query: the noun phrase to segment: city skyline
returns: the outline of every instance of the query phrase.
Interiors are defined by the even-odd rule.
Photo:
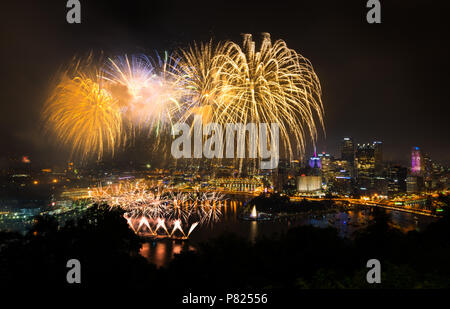
[[[449,48],[446,44],[449,2],[361,0],[339,1],[254,1],[220,0],[213,1],[85,0],[8,1],[1,7],[0,26],[2,41],[0,103],[0,285],[9,297],[10,288],[23,295],[43,291],[36,299],[51,303],[61,289],[77,293],[92,290],[103,300],[129,297],[140,290],[152,306],[161,301],[165,307],[183,304],[301,304],[312,289],[313,304],[328,298],[336,304],[335,289],[360,290],[370,298],[385,301],[383,289],[444,289],[450,287],[450,157],[448,91]],[[118,288],[122,294],[109,293]]]

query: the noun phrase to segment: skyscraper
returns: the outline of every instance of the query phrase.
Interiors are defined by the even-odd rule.
[[[423,171],[423,164],[422,155],[419,147],[416,146],[412,148],[411,157],[411,175],[415,176],[419,176],[422,175]]]
[[[316,153],[314,153],[314,157],[311,157],[309,160],[309,166],[312,168],[317,168],[321,169],[322,167],[321,162],[321,158],[316,155]]]
[[[375,161],[376,163],[375,154],[375,148],[374,144],[358,144],[357,146],[355,162],[356,162],[357,178],[371,178],[375,176]]]
[[[414,193],[421,192],[424,187],[424,162],[423,155],[419,147],[416,146],[412,148],[411,155],[411,170],[410,174],[407,178],[407,193]]]
[[[326,181],[326,183],[329,181],[332,176],[332,156],[329,154],[324,152],[322,153],[321,153],[317,156],[320,158],[322,174]]]
[[[348,137],[345,137],[342,142],[341,157],[342,160],[345,160],[349,162],[354,162],[355,151],[355,147],[353,141],[353,139]]]
[[[353,140],[353,138],[349,137],[345,137],[342,142],[341,149],[341,160],[344,160],[348,162],[350,167],[350,174],[353,178],[354,177],[355,159],[355,146]]]
[[[394,196],[396,194],[402,193],[406,192],[406,183],[407,173],[407,169],[408,168],[397,165],[392,165],[394,166],[389,166],[387,170],[388,188],[388,193],[390,196]]]
[[[426,178],[431,178],[432,174],[433,167],[433,163],[430,157],[427,153],[423,153],[422,165],[423,167],[423,173]]]
[[[375,169],[375,148],[374,144],[367,143],[369,144],[358,144],[357,146],[355,158],[356,174],[357,182],[358,186],[361,191],[366,192],[372,191],[374,187]]]
[[[383,159],[382,142],[380,141],[374,141],[373,144],[374,148],[375,164],[375,175],[378,176],[382,176],[383,172]]]

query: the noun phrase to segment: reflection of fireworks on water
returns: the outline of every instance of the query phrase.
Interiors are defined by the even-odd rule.
[[[90,191],[90,196],[96,204],[108,204],[111,208],[116,207],[121,207],[126,211],[125,216],[130,227],[137,233],[154,236],[174,237],[177,232],[184,237],[188,237],[195,228],[200,224],[211,224],[219,220],[221,216],[220,204],[223,197],[221,194],[214,192],[182,192],[164,189],[160,187],[148,186],[142,181],[124,182],[104,187],[100,186]]]

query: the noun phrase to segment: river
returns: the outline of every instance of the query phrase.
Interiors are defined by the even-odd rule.
[[[269,221],[246,221],[239,218],[239,211],[244,206],[245,202],[237,202],[235,207],[227,207],[222,209],[222,215],[219,221],[213,224],[200,226],[193,232],[188,240],[183,240],[161,239],[156,240],[150,239],[143,244],[140,252],[142,256],[159,267],[167,265],[175,256],[183,250],[196,250],[199,243],[207,241],[229,232],[234,233],[250,241],[254,242],[258,237],[265,236],[271,236],[277,233],[280,234],[295,226],[310,225],[321,228],[331,227],[335,227],[338,231],[340,237],[351,238],[353,233],[358,229],[366,227],[373,219],[373,208],[366,206],[338,207],[319,213],[315,213],[292,215],[282,217]],[[420,231],[424,229],[428,224],[436,220],[436,218],[413,214],[399,211],[387,210],[386,212],[390,217],[390,224],[404,232],[415,230]]]

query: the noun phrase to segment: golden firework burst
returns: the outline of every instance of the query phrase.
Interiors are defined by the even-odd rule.
[[[102,85],[102,78],[97,72],[91,74],[80,73],[75,77],[70,77],[65,73],[44,106],[43,115],[46,124],[46,128],[54,133],[59,141],[71,148],[72,155],[76,155],[83,159],[94,156],[100,159],[105,152],[114,152],[115,148],[124,141],[124,136],[122,136],[122,119],[118,103]]]
[[[319,80],[310,62],[294,50],[288,48],[287,44],[282,40],[278,40],[272,43],[269,33],[264,33],[259,51],[250,34],[245,34],[242,47],[231,41],[217,44],[215,48],[212,43],[197,45],[179,53],[183,56],[182,68],[186,82],[191,88],[195,94],[192,99],[191,113],[187,114],[186,118],[192,114],[201,114],[204,119],[224,125],[228,123],[278,123],[280,130],[280,137],[285,150],[290,157],[304,152],[306,137],[310,136],[314,143],[317,138],[317,127],[323,127],[323,107],[321,99],[321,88]]]

